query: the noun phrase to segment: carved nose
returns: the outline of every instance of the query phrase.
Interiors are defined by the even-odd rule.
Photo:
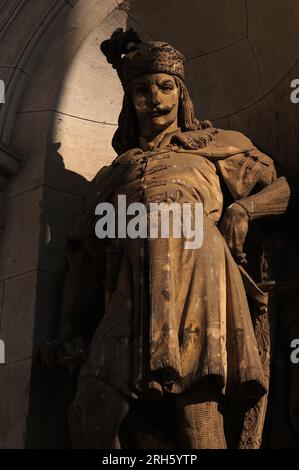
[[[151,102],[153,106],[156,106],[160,104],[161,102],[160,98],[159,97],[157,92],[155,92],[151,94]]]

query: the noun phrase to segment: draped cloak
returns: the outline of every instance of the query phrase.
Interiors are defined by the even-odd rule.
[[[97,283],[105,286],[105,307],[98,293],[98,313],[99,321],[91,342],[87,361],[81,371],[81,376],[90,375],[100,378],[125,395],[138,399],[152,392],[152,397],[170,393],[180,393],[198,382],[203,376],[214,375],[223,393],[232,396],[243,394],[258,398],[264,394],[267,387],[254,333],[244,286],[237,266],[217,226],[223,210],[223,196],[220,183],[225,184],[234,200],[241,199],[271,183],[276,177],[273,161],[254,146],[250,140],[240,132],[211,129],[184,133],[179,130],[166,136],[157,148],[147,151],[135,148],[116,158],[111,165],[100,170],[92,182],[84,213],[69,238],[70,261],[80,249],[103,266]],[[203,245],[194,249],[184,249],[184,240],[171,237],[139,239],[117,238],[105,243],[95,237],[95,206],[102,202],[110,202],[116,206],[118,195],[126,195],[128,204],[132,202],[142,202],[147,206],[151,202],[203,203]],[[64,308],[71,316],[75,304],[80,281],[66,282]],[[193,135],[202,140],[198,149],[188,151],[184,142]],[[89,311],[81,311],[82,321],[88,322]]]

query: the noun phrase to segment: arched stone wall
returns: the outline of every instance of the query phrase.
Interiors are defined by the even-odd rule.
[[[67,406],[74,386],[63,371],[41,371],[35,354],[40,344],[54,337],[58,328],[60,295],[64,269],[64,239],[75,218],[88,184],[98,170],[114,158],[110,143],[116,125],[122,97],[122,90],[115,73],[99,52],[99,44],[117,27],[132,27],[146,39],[167,40],[187,56],[187,80],[199,117],[213,120],[216,126],[241,130],[254,140],[257,145],[293,170],[299,171],[297,152],[299,107],[290,103],[290,82],[299,72],[297,52],[299,3],[291,0],[214,0],[209,2],[194,0],[133,0],[122,2],[114,0],[1,0],[0,5],[0,72],[7,85],[6,103],[0,111],[0,134],[4,147],[0,160],[6,163],[3,187],[10,174],[9,184],[4,194],[5,223],[0,245],[0,323],[0,337],[6,344],[6,366],[0,366],[0,419],[3,424],[0,430],[0,447],[67,447],[69,443],[67,429]]]

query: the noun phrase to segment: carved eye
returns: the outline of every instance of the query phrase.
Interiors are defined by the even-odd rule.
[[[164,84],[160,85],[160,89],[163,91],[168,92],[172,91],[174,88],[172,84],[170,83],[166,83],[168,84]]]

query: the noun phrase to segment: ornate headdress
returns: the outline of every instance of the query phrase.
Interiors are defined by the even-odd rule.
[[[167,43],[155,41],[147,42],[142,42],[138,35],[132,28],[125,32],[119,27],[112,35],[110,39],[103,41],[101,45],[101,50],[106,57],[108,62],[116,69],[124,88],[133,79],[143,75],[157,73],[164,73],[177,76],[184,81],[184,56]]]

